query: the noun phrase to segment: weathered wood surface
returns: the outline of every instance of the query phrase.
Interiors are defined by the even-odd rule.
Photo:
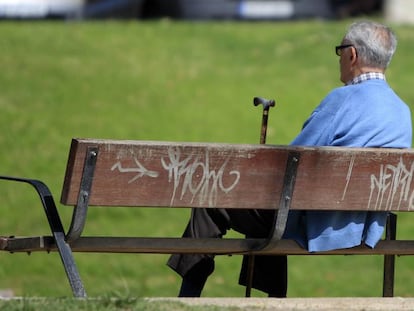
[[[287,159],[289,152],[298,152],[300,157],[291,209],[344,210],[381,210],[408,211],[414,208],[414,186],[412,181],[414,165],[414,150],[328,147],[294,147],[286,146],[164,142],[73,139],[61,199],[62,204],[76,205],[81,177],[88,145],[99,148],[90,201],[90,205],[186,207],[250,208],[277,209],[280,197]]]
[[[267,241],[264,239],[226,239],[206,238],[202,239],[174,238],[152,238],[98,237],[82,237],[70,244],[72,252],[92,252],[115,253],[146,253],[163,254],[186,253],[209,253],[218,255],[237,254],[250,254],[253,250],[255,254],[268,255],[385,255],[414,255],[414,241],[408,240],[380,240],[374,249],[362,245],[352,248],[333,250],[321,252],[309,252],[294,241],[292,240],[280,240],[276,246],[265,250],[256,249],[257,245],[262,245]],[[20,252],[57,251],[56,245],[52,236],[39,236],[35,237],[0,237],[0,250],[12,252]]]

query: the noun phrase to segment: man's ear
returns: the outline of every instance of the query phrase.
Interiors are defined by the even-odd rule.
[[[351,52],[350,61],[355,62],[356,62],[357,58],[357,56],[356,49],[352,47]]]

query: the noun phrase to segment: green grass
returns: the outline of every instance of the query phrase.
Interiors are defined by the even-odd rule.
[[[335,22],[233,23],[229,22],[189,23],[164,20],[155,22],[91,22],[87,23],[33,22],[0,22],[0,149],[0,174],[39,178],[48,183],[58,202],[60,194],[70,140],[74,137],[243,143],[259,143],[261,111],[251,103],[254,95],[276,99],[277,105],[270,112],[267,144],[288,144],[297,134],[308,115],[330,89],[339,85],[338,60],[332,48],[339,43],[349,21]],[[166,255],[148,255],[74,254],[89,296],[111,297],[176,296],[180,279],[165,266]],[[381,296],[381,257],[307,257],[290,257],[289,282],[289,297],[330,296]],[[37,296],[52,297],[70,296],[71,292],[57,254],[14,254],[0,253],[0,289],[12,289],[16,295],[27,297]],[[188,211],[123,209],[119,211],[91,209],[85,234],[180,235],[188,219]],[[0,191],[1,204],[0,235],[27,235],[48,233],[48,227],[37,197],[28,186],[1,182]],[[387,76],[390,84],[408,104],[414,105],[414,91],[412,84],[414,29],[408,26],[396,26],[395,30],[400,40],[399,48]],[[206,286],[204,296],[232,297],[244,295],[244,289],[236,284],[241,257],[224,257],[217,258],[217,269]],[[397,258],[396,296],[411,296],[414,285],[414,263],[411,257]],[[404,214],[400,216],[399,236],[413,238],[412,216]],[[58,206],[67,227],[71,215],[71,208]]]
[[[192,310],[203,311],[237,311],[243,309],[238,307],[206,305],[202,306],[192,306],[184,303],[173,301],[149,301],[144,299],[111,297],[105,297],[97,299],[85,299],[63,298],[28,298],[0,301],[0,309],[3,311],[15,311],[19,310],[30,311],[38,310],[47,311],[69,311],[73,310],[82,311],[96,311],[94,310],[105,311],[122,310],[129,311],[133,310],[146,311],[188,311]],[[254,307],[248,310],[257,310]]]

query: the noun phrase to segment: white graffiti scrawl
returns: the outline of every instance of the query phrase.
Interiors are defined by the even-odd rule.
[[[414,162],[407,166],[401,158],[397,165],[381,165],[378,175],[372,174],[370,179],[371,183],[370,195],[368,203],[368,209],[372,210],[376,210],[383,206],[388,210],[391,210],[391,207],[396,204],[398,210],[402,205],[407,207],[407,209],[414,209],[414,190],[412,185],[414,169]]]
[[[168,172],[168,182],[173,184],[173,188],[171,198],[171,206],[181,188],[179,198],[181,201],[186,194],[190,194],[192,203],[197,197],[200,204],[207,203],[209,207],[215,207],[219,191],[228,193],[234,189],[240,180],[240,172],[234,170],[227,172],[226,168],[229,158],[224,161],[218,169],[211,169],[210,164],[209,153],[207,149],[203,155],[195,154],[191,154],[183,156],[180,148],[171,148],[168,149],[168,157],[161,159],[162,168]],[[153,170],[149,170],[142,165],[134,155],[135,167],[123,167],[121,161],[116,162],[111,168],[111,171],[117,170],[122,173],[136,173],[136,175],[128,181],[129,184],[144,176],[155,178],[159,178],[160,173]],[[230,180],[226,186],[223,181],[223,176],[230,176]]]
[[[152,177],[153,178],[157,178],[159,175],[159,173],[155,171],[151,171],[146,169],[135,157],[134,160],[136,167],[130,168],[123,168],[121,162],[119,161],[116,163],[111,167],[111,171],[113,171],[117,169],[122,173],[129,173],[134,172],[138,174],[128,181],[128,183],[131,183],[140,178],[144,176]]]
[[[168,159],[161,158],[163,168],[167,170],[169,175],[169,181],[174,183],[171,203],[174,201],[178,190],[181,184],[181,189],[180,200],[188,191],[192,196],[192,202],[197,196],[201,205],[208,201],[208,206],[212,207],[216,206],[217,195],[219,190],[228,193],[238,184],[240,177],[240,171],[231,171],[227,173],[233,177],[232,182],[227,186],[223,184],[223,176],[225,175],[226,167],[229,159],[226,159],[217,171],[210,168],[209,154],[207,149],[204,156],[190,154],[182,158],[181,150],[178,148],[170,148],[168,151]]]

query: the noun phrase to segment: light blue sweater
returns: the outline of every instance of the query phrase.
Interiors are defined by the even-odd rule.
[[[358,84],[345,86],[334,89],[320,104],[305,123],[302,130],[290,145],[303,146],[339,146],[407,148],[411,147],[412,135],[411,113],[406,104],[394,93],[385,80],[379,79],[373,79]],[[353,247],[359,245],[363,242],[370,247],[374,247],[383,234],[387,213],[379,212],[331,212],[327,211],[315,212],[301,212],[291,211],[284,238],[294,238],[310,251],[319,251]]]

